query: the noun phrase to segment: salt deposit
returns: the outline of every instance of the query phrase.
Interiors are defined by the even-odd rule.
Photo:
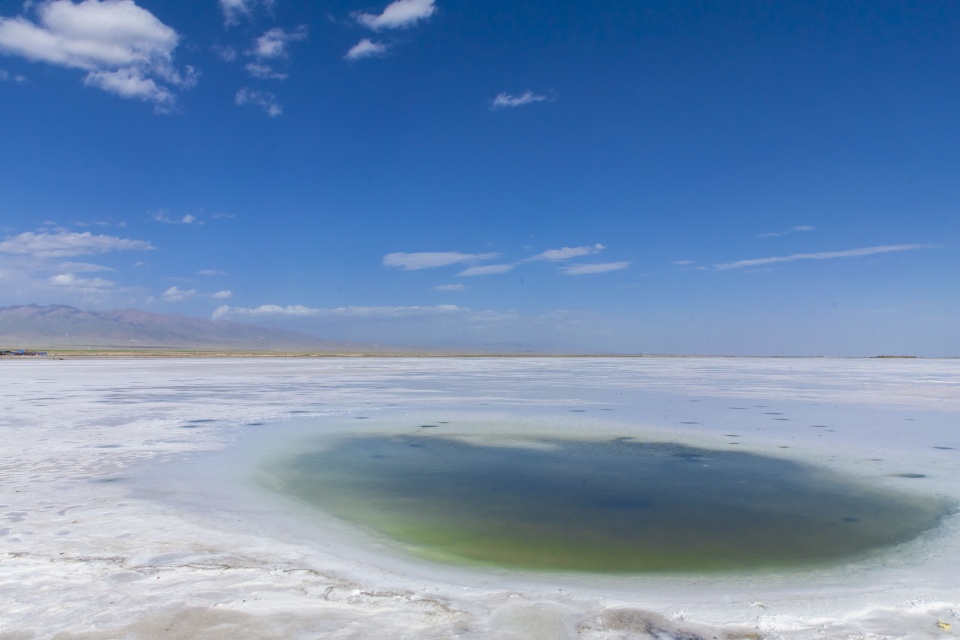
[[[0,638],[424,638],[947,638],[960,623],[960,525],[954,515],[926,535],[876,556],[813,569],[752,574],[612,577],[459,568],[420,560],[350,526],[283,501],[253,483],[252,462],[314,431],[375,430],[397,421],[415,425],[456,420],[521,425],[528,436],[619,434],[769,455],[824,466],[871,484],[960,502],[960,361],[922,360],[754,359],[291,359],[37,360],[0,362],[0,487]],[[510,442],[515,426],[473,436]]]

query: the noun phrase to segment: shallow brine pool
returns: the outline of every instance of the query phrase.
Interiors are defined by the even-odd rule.
[[[450,432],[446,424],[431,424],[407,434],[373,433],[345,435],[318,443],[301,441],[297,452],[275,457],[263,466],[272,488],[399,544],[406,553],[445,563],[514,569],[608,573],[743,571],[817,566],[839,560],[857,559],[910,540],[933,527],[953,509],[949,501],[873,485],[826,468],[771,456],[627,436],[586,439],[528,436],[506,425]]]

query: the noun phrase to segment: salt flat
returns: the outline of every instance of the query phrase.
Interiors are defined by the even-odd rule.
[[[373,429],[432,420],[496,424],[506,439],[512,427],[530,434],[653,438],[718,449],[730,448],[819,464],[880,486],[960,502],[960,360],[650,358],[544,359],[251,359],[8,360],[0,362],[0,638],[525,638],[949,638],[960,628],[960,524],[954,515],[915,541],[870,557],[802,571],[606,578],[583,574],[543,574],[449,567],[412,558],[336,522],[302,513],[297,507],[249,485],[249,463],[260,452],[314,430]]]

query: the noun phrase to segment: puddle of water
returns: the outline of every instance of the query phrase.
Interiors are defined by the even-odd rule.
[[[433,429],[414,435],[345,437],[330,447],[278,460],[267,469],[273,486],[334,516],[360,525],[400,543],[410,553],[440,562],[521,569],[615,573],[741,570],[804,566],[852,558],[911,539],[931,528],[953,508],[944,501],[867,485],[826,469],[738,451],[717,451],[678,444],[645,442],[624,438],[602,441],[543,439],[515,443],[463,441],[438,435]]]

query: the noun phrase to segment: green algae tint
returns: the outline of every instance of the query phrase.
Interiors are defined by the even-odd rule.
[[[444,562],[524,569],[615,573],[738,570],[802,566],[856,556],[875,549],[907,541],[933,526],[950,510],[946,502],[870,487],[846,479],[830,471],[785,460],[739,452],[724,452],[665,443],[646,443],[622,439],[607,441],[540,440],[533,447],[482,446],[437,436],[347,437],[328,449],[298,456],[273,471],[285,491],[336,516],[370,528],[397,541],[415,555]]]

